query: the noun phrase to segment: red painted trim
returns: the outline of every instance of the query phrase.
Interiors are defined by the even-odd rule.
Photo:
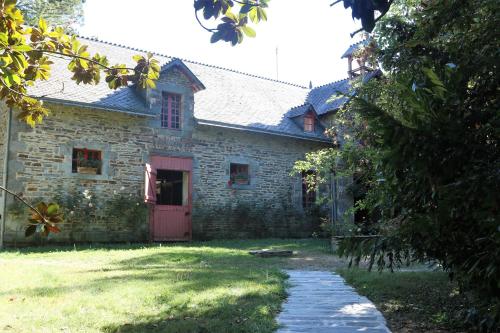
[[[169,157],[159,156],[151,156],[151,167],[153,173],[157,173],[157,169],[180,171],[188,172],[188,200],[187,211],[189,214],[186,219],[188,232],[189,234],[188,238],[183,240],[192,240],[192,212],[193,200],[192,196],[193,192],[193,182],[192,178],[193,170],[193,162],[192,158]],[[155,237],[154,233],[155,229],[155,210],[156,204],[154,202],[150,210],[150,238],[154,241],[168,241],[181,240],[177,238],[161,239]]]

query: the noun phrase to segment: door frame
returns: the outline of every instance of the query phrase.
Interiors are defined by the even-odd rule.
[[[165,170],[188,172],[188,199],[187,210],[188,214],[186,220],[189,236],[186,238],[169,238],[161,239],[155,238],[154,232],[155,230],[154,225],[155,227],[154,213],[156,205],[156,202],[150,203],[149,222],[149,235],[150,241],[192,241],[192,196],[193,188],[192,183],[193,161],[192,157],[179,157],[156,155],[150,155],[150,163],[153,173],[156,174],[158,169]],[[152,191],[156,191],[155,187]]]

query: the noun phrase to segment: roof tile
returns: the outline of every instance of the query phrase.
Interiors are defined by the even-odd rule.
[[[202,63],[181,59],[191,72],[202,82],[206,89],[195,93],[195,118],[202,121],[227,124],[304,137],[316,136],[322,139],[327,139],[320,134],[307,134],[289,118],[291,112],[300,112],[293,106],[302,105],[306,102],[313,105],[319,114],[325,113],[339,106],[342,102],[327,102],[328,98],[338,90],[344,92],[348,91],[348,81],[344,80],[336,82],[310,90],[302,86],[274,80]],[[28,93],[52,100],[72,102],[116,110],[122,110],[139,114],[149,114],[149,110],[143,99],[138,95],[134,87],[124,87],[111,91],[103,79],[98,85],[79,85],[70,79],[70,72],[66,69],[68,60],[55,57],[51,78],[47,81],[38,82]],[[98,52],[106,55],[111,63],[121,63],[133,66],[132,56],[146,51],[81,37],[88,46],[91,53]],[[176,58],[155,53],[155,58],[164,66]]]

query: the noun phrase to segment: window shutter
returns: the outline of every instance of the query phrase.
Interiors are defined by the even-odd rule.
[[[152,168],[152,166],[148,163],[146,163],[145,168],[145,201],[146,203],[155,204],[156,202],[156,170]]]

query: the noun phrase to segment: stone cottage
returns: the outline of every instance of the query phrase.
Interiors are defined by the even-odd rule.
[[[308,152],[332,146],[332,141],[324,135],[326,120],[344,101],[327,101],[335,91],[348,89],[348,79],[312,89],[201,63],[155,54],[162,65],[161,76],[155,89],[140,90],[135,87],[125,87],[112,92],[103,81],[97,85],[78,85],[69,79],[66,60],[55,58],[52,77],[47,81],[39,83],[30,94],[44,96],[44,101],[51,111],[51,115],[33,129],[15,119],[16,111],[3,109],[0,113],[0,178],[7,187],[31,200],[53,200],[55,196],[65,204],[66,215],[61,234],[51,235],[53,241],[160,241],[231,237],[264,237],[308,236],[319,226],[316,220],[307,217],[307,212],[317,201],[317,191],[308,191],[303,181],[304,175],[291,175],[292,166]],[[6,243],[24,242],[25,220],[16,215],[15,201],[3,194],[0,206],[2,217],[2,232]],[[144,51],[83,37],[81,41],[89,46],[89,51],[107,55],[111,62],[129,63],[133,55]],[[335,198],[335,205],[325,208],[326,214],[339,215],[351,201],[341,188],[333,185],[320,189]],[[130,221],[136,212],[129,205],[143,206],[146,200],[149,213]],[[106,202],[113,202],[112,211],[104,209]],[[78,209],[77,205],[88,207],[88,211]],[[87,217],[78,219],[75,214]]]

